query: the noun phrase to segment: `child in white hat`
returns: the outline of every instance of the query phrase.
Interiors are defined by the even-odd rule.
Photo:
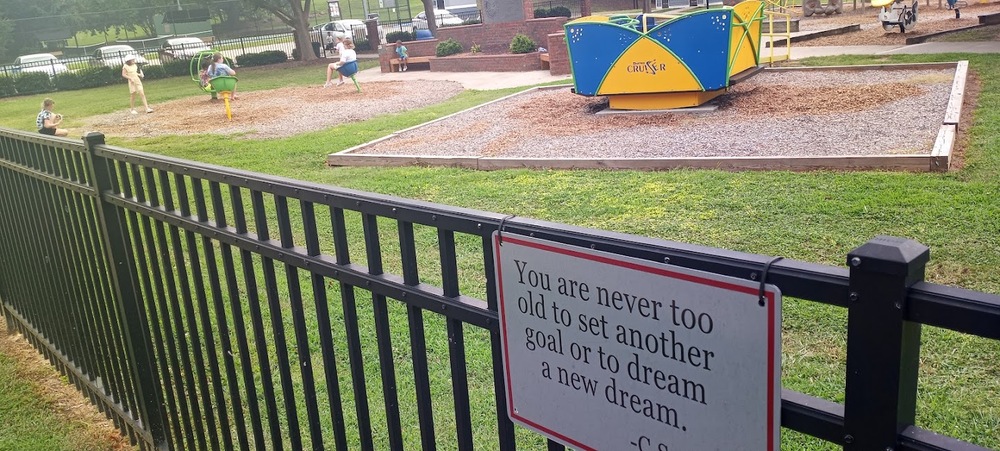
[[[122,69],[122,77],[128,80],[130,95],[130,108],[131,114],[138,114],[134,107],[135,94],[139,94],[148,114],[154,112],[149,106],[143,89],[143,85],[141,79],[145,76],[136,63],[136,55],[126,55],[124,61],[124,65]]]

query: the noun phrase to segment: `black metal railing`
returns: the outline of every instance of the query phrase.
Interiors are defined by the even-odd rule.
[[[545,441],[516,431],[506,411],[491,236],[503,223],[505,231],[627,256],[758,281],[769,257],[564,225],[354,191],[137,152],[104,144],[102,134],[89,134],[83,142],[0,129],[0,308],[11,329],[22,333],[130,437],[146,449],[404,449],[535,448]],[[791,260],[773,263],[766,278],[787,296],[848,308],[846,403],[842,405],[788,389],[782,392],[782,426],[855,450],[970,450],[985,449],[913,426],[921,323],[1000,341],[1000,296],[923,282],[928,249],[913,241],[880,236],[850,252],[846,269]]]

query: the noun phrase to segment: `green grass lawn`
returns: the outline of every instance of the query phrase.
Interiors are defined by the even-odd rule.
[[[127,449],[121,442],[120,436],[116,441],[109,433],[112,427],[108,421],[102,427],[94,423],[104,420],[96,409],[88,406],[84,409],[73,405],[86,402],[82,396],[76,395],[74,399],[59,399],[71,388],[55,392],[45,392],[47,386],[42,383],[57,379],[59,375],[55,369],[45,366],[27,344],[12,336],[8,336],[5,323],[0,318],[0,450],[44,451],[55,450],[94,450]]]
[[[682,170],[660,172],[516,170],[485,172],[445,168],[331,168],[324,166],[325,155],[516,91],[468,91],[441,104],[282,139],[258,140],[205,136],[179,136],[130,139],[109,138],[110,143],[144,151],[366,191],[633,234],[841,266],[847,253],[875,235],[884,234],[914,239],[931,247],[928,280],[1000,294],[1000,144],[1000,68],[993,55],[919,55],[884,57],[851,56],[806,60],[810,65],[969,60],[983,85],[964,155],[965,168],[947,173],[920,174],[885,172],[734,172]],[[917,425],[994,449],[1000,446],[1000,344],[926,326],[922,351]],[[783,387],[843,403],[846,311],[795,299],[785,299],[783,323]],[[477,449],[493,449],[497,431],[491,431],[492,387],[486,335],[467,327],[467,344]],[[426,314],[429,354],[439,449],[454,449],[446,335],[440,318]],[[416,425],[405,313],[397,302],[389,301],[404,429]],[[51,94],[69,120],[121,109],[125,99],[122,85],[84,91]],[[315,69],[266,67],[241,70],[241,87],[246,91],[316,83]],[[365,346],[364,359],[378,450],[387,448],[376,346]],[[0,125],[31,131],[41,96],[0,100]],[[482,297],[484,282],[476,274],[482,262],[473,242],[460,241],[460,273],[463,293]],[[146,88],[152,104],[197,94],[186,79],[148,81]],[[359,290],[358,299],[362,336],[366,343],[375,343],[370,299]],[[831,445],[783,430],[783,449],[837,449]],[[345,342],[338,292],[332,285],[330,294],[336,342]],[[353,412],[345,349],[337,349],[347,412]],[[356,216],[350,216],[353,258],[363,262],[363,248]],[[422,255],[435,253],[434,232],[424,228],[417,232]],[[544,447],[538,437],[521,430],[517,442],[526,450]],[[307,323],[315,324],[315,310],[306,306]],[[287,313],[282,317],[291,342],[291,318]],[[407,446],[417,447],[412,431],[407,433]],[[431,284],[439,274],[420,273]],[[297,396],[300,419],[304,418],[301,396]],[[328,441],[331,419],[323,418]],[[888,121],[871,126],[906,126]],[[385,224],[387,237],[394,233],[391,224]],[[390,261],[385,270],[399,271]],[[386,254],[394,251],[386,240]]]

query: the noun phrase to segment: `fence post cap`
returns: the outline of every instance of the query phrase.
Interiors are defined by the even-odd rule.
[[[912,269],[924,267],[929,260],[929,247],[913,240],[891,236],[879,235],[853,250],[848,254],[847,263],[851,268],[858,268],[868,272],[876,272],[893,275],[909,275]]]
[[[105,134],[98,132],[89,132],[83,135],[83,140],[91,145],[98,145],[105,144]]]

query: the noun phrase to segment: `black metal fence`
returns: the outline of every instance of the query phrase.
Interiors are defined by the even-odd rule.
[[[93,134],[80,141],[0,129],[0,306],[9,328],[20,332],[142,448],[173,449],[512,449],[544,447],[543,439],[514,427],[506,415],[491,235],[503,223],[504,230],[643,259],[758,280],[769,257],[612,233],[335,188],[136,152],[103,144],[103,135]],[[788,390],[782,392],[782,425],[853,450],[965,450],[984,449],[914,426],[921,323],[1000,340],[1000,297],[923,282],[929,249],[912,241],[881,236],[847,255],[848,269],[783,259],[771,266],[766,278],[787,296],[848,308],[846,401],[843,405]]]

